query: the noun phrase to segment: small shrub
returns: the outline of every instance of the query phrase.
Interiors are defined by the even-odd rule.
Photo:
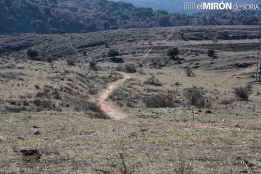
[[[201,88],[194,87],[192,88],[188,88],[184,90],[184,95],[187,99],[189,102],[189,104],[195,106],[199,108],[207,108],[211,107],[211,104],[209,98],[205,96],[205,93],[203,89]]]
[[[144,84],[147,84],[157,86],[162,86],[162,84],[158,78],[157,79],[155,75],[153,75],[145,81]]]
[[[71,66],[75,66],[76,65],[76,61],[73,59],[67,59],[66,61],[67,65]]]
[[[129,63],[130,64],[126,64],[125,67],[125,72],[130,73],[136,73],[137,71],[135,64]]]
[[[109,49],[108,56],[109,57],[115,57],[120,55],[119,51],[112,49],[110,51]]]
[[[118,57],[112,57],[111,60],[113,63],[124,63],[124,60],[122,58]]]
[[[193,68],[187,67],[185,71],[187,76],[190,77],[195,77],[195,74],[192,69]]]
[[[39,112],[39,111],[54,110],[58,111],[59,110],[57,106],[56,106],[52,100],[48,100],[47,98],[47,100],[41,99],[35,99],[33,102],[33,103],[35,106],[37,111]]]
[[[39,85],[34,85],[35,89],[39,90],[40,89]]]
[[[252,92],[252,87],[249,85],[248,85],[244,87],[241,86],[236,88],[234,88],[234,92],[235,96],[242,100],[247,101],[249,100],[249,97]]]
[[[212,58],[217,58],[217,56],[216,51],[211,49],[212,50],[208,50],[208,56]]]
[[[56,60],[51,57],[47,57],[49,58],[46,58],[46,61],[49,63],[53,63],[54,60]]]
[[[175,82],[175,86],[181,86],[183,84],[180,82]]]
[[[234,103],[236,101],[232,98],[227,98],[223,99],[220,103],[220,104],[225,105],[230,105]]]
[[[98,94],[99,91],[97,87],[93,87],[89,88],[88,92],[92,95],[94,95]]]
[[[110,81],[116,81],[123,78],[123,75],[114,71],[110,73],[109,77]]]
[[[177,60],[177,56],[179,55],[179,50],[176,46],[175,48],[169,49],[167,53],[167,56],[171,59],[173,60]]]
[[[89,68],[94,71],[97,71],[98,70],[97,66],[97,62],[93,60],[89,62]]]
[[[28,162],[34,162],[39,161],[42,155],[38,149],[21,149],[20,152],[23,158],[23,161]]]
[[[176,103],[176,91],[168,91],[166,92],[161,92],[157,94],[154,94],[150,96],[144,98],[144,102],[146,106],[146,107],[153,108],[161,108],[170,107],[174,107]]]
[[[40,59],[39,60],[39,55],[38,51],[37,51],[33,49],[29,49],[29,51],[28,49],[26,53],[27,55],[27,56],[29,59],[39,61]]]
[[[120,71],[128,73],[136,73],[137,72],[137,68],[135,64],[131,63],[129,63],[127,64],[121,65],[116,67],[116,71]]]

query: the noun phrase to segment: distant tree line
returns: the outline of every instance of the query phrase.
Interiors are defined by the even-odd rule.
[[[225,12],[189,14],[172,14],[162,11],[155,11],[149,8],[138,8],[133,6],[133,5],[121,2],[113,2],[105,0],[11,0],[0,0],[0,18],[1,22],[0,30],[0,34],[20,33],[29,32],[43,33],[84,32],[124,28],[155,27],[160,27],[187,25],[256,25],[260,24],[260,19],[261,15],[259,11],[231,12]]]

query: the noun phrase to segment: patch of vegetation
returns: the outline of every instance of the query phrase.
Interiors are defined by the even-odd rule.
[[[162,84],[158,78],[154,75],[153,75],[147,79],[144,83],[145,84],[147,84],[155,86],[162,86]]]
[[[76,64],[76,60],[72,59],[67,59],[66,61],[67,65],[71,66],[75,66]]]
[[[190,88],[184,89],[184,95],[188,101],[190,105],[195,106],[199,108],[207,108],[211,107],[211,102],[209,98],[207,97],[206,96],[206,91],[205,93],[204,89],[196,87],[192,87],[194,88]]]
[[[28,59],[38,61],[42,60],[39,58],[39,52],[38,51],[33,49],[29,49],[29,51],[28,49],[26,53],[28,58]]]
[[[217,58],[217,54],[215,50],[211,49],[209,50],[208,51],[208,56],[214,59]]]
[[[195,77],[196,76],[192,69],[193,68],[187,67],[185,70],[187,76],[190,77]]]
[[[248,101],[249,99],[249,97],[252,92],[252,86],[248,85],[246,86],[242,86],[234,88],[234,91],[233,91],[236,97],[240,99],[241,100]]]
[[[167,51],[167,55],[170,59],[174,60],[178,60],[179,58],[178,57],[179,53],[179,49],[176,47],[174,48],[172,48]]]
[[[122,58],[118,57],[112,57],[111,60],[113,63],[124,63],[124,60]]]
[[[178,92],[169,90],[170,91],[164,92],[160,92],[156,94],[154,94],[144,97],[144,102],[146,106],[146,107],[151,108],[162,108],[171,107],[175,107],[176,103],[176,97],[177,93]]]
[[[119,51],[118,51],[114,49],[111,49],[109,50],[107,55],[109,56],[107,57],[115,57],[120,55]]]
[[[132,63],[128,63],[117,67],[117,71],[120,71],[128,73],[136,73],[137,72],[137,68],[135,64]]]
[[[95,60],[93,60],[89,62],[89,67],[91,70],[96,71],[98,70],[97,63]]]

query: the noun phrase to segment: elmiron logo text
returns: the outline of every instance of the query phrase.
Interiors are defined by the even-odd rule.
[[[184,9],[187,10],[257,10],[259,9],[259,5],[257,4],[243,4],[228,2],[184,2]]]

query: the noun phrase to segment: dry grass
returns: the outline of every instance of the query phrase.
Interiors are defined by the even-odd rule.
[[[2,105],[2,111],[10,111],[14,112],[23,111],[46,111],[50,110],[55,111],[84,111],[93,110],[93,104],[89,104],[94,102],[96,94],[98,96],[98,91],[105,87],[110,82],[119,79],[119,75],[102,71],[96,72],[91,71],[88,67],[84,67],[79,65],[75,66],[68,65],[62,61],[52,63],[38,62],[19,63],[12,69],[2,69],[0,73],[9,74],[9,76],[1,76],[5,77],[4,82],[0,84],[0,94],[1,98],[0,102]],[[11,74],[15,72],[15,76]],[[96,92],[93,89],[95,88]]]
[[[171,174],[175,173],[179,174],[246,173],[260,173],[260,154],[261,138],[260,129],[261,101],[258,93],[261,89],[259,84],[253,85],[250,101],[235,100],[232,89],[236,86],[243,86],[252,80],[251,76],[255,67],[249,67],[242,69],[234,68],[229,62],[233,61],[240,62],[247,60],[252,61],[253,51],[242,51],[238,48],[228,52],[220,45],[233,44],[238,45],[242,42],[250,46],[258,41],[220,41],[218,46],[210,41],[199,41],[181,42],[163,37],[176,38],[176,30],[167,29],[148,30],[144,33],[133,30],[129,36],[133,41],[127,42],[125,37],[116,37],[117,33],[109,33],[112,47],[120,51],[124,60],[129,67],[122,67],[122,71],[136,72],[136,65],[142,64],[142,73],[133,73],[131,78],[113,93],[112,100],[121,106],[128,116],[125,120],[118,121],[98,118],[104,118],[96,102],[97,97],[100,91],[111,82],[123,78],[117,73],[110,73],[118,67],[113,63],[99,62],[98,71],[90,71],[87,64],[70,66],[64,61],[47,62],[23,61],[18,62],[11,60],[2,61],[0,73],[0,110],[4,105],[16,113],[0,113],[0,173],[25,173],[44,174],[59,173],[63,174],[71,173],[84,174],[88,173],[127,174],[150,174],[154,173]],[[180,64],[166,65],[160,69],[151,69],[153,61],[160,63],[167,58],[167,49],[179,47],[179,58],[183,60]],[[84,50],[89,57],[99,57],[110,50],[104,46]],[[25,149],[32,149],[39,154],[35,160],[26,160],[21,153]],[[213,59],[208,56],[207,49],[218,49],[219,59]],[[197,75],[192,78],[188,76],[188,72],[184,71],[184,67],[200,67],[192,72]],[[148,46],[145,41],[149,39],[149,47],[154,47],[150,54],[144,56]],[[86,38],[93,34],[74,34],[75,39],[82,36]],[[187,97],[182,94],[185,89],[191,89]],[[211,98],[211,109],[205,100]],[[131,31],[118,31],[125,35]],[[96,38],[98,33],[94,33],[92,38]],[[30,108],[33,110],[27,110],[22,107]],[[35,112],[39,107],[41,112]],[[32,109],[31,104],[37,109]]]
[[[241,165],[240,161],[244,159],[255,166],[250,167],[254,170],[257,164],[260,142],[260,135],[259,130],[241,129],[230,127],[222,129],[216,128],[203,128],[179,126],[174,122],[159,120],[156,122],[152,120],[135,119],[128,122],[117,122],[109,120],[100,120],[90,119],[87,115],[78,113],[56,113],[34,113],[12,114],[1,114],[1,155],[0,162],[2,171],[19,173],[16,170],[24,170],[33,173],[50,173],[57,172],[62,173],[66,172],[73,173],[102,173],[101,170],[113,173],[149,173],[159,172],[169,174],[174,172],[179,173],[208,173],[211,171],[219,172],[224,167],[224,172],[228,172],[237,167],[241,172],[247,169]],[[33,163],[29,162],[24,162],[18,150],[28,148],[39,149],[41,156],[40,160]],[[40,134],[36,135],[31,134],[33,125],[39,127]],[[232,164],[228,161],[234,159]],[[16,166],[10,165],[16,162]]]

